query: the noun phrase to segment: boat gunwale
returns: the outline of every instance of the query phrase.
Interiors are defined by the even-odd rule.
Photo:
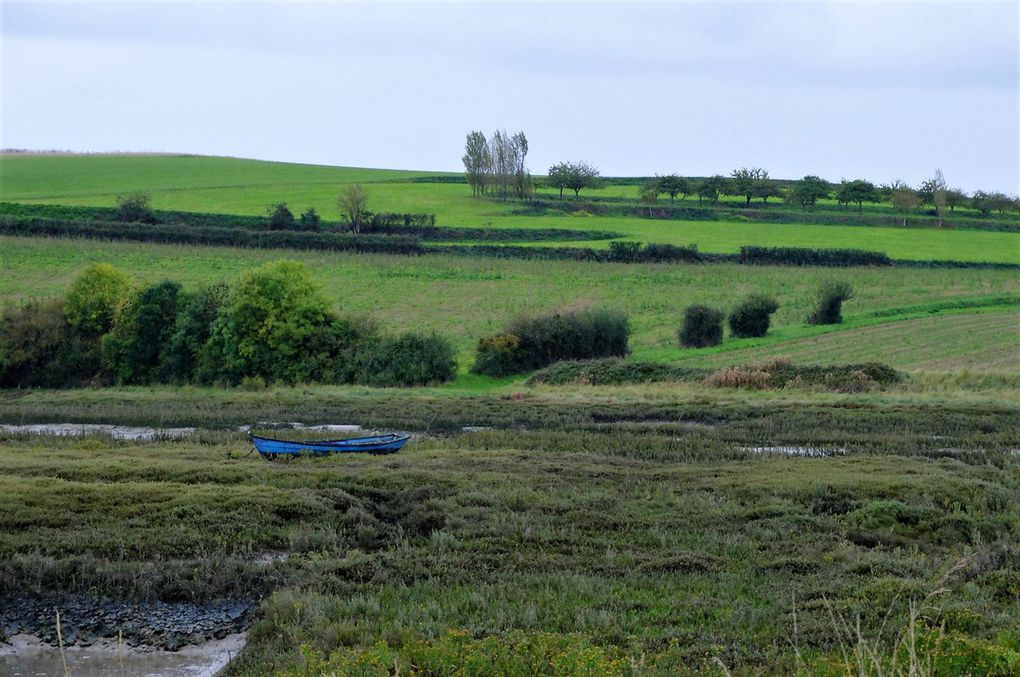
[[[411,436],[392,433],[380,436],[369,436],[344,440],[307,440],[297,441],[266,437],[249,433],[249,437],[254,441],[256,439],[287,444],[292,444],[301,446],[322,445],[336,446],[340,445],[359,446],[366,446],[390,444],[400,440],[409,440]]]

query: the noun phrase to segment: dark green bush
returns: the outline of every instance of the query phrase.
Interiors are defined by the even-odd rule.
[[[684,247],[668,244],[660,244],[650,243],[644,246],[638,242],[625,242],[615,241],[610,243],[610,247],[605,260],[613,262],[636,263],[645,263],[691,261],[699,261],[700,257],[696,245],[691,245]]]
[[[321,223],[321,218],[313,206],[300,215],[300,225],[302,230],[309,230],[314,231],[319,230]]]
[[[202,288],[193,294],[181,294],[178,302],[179,312],[176,318],[173,334],[165,352],[165,363],[162,371],[170,381],[187,382],[192,380],[197,376],[200,381],[210,381],[217,368],[205,347],[211,333],[211,327],[228,298],[229,290],[225,283],[219,283]]]
[[[237,384],[245,376],[260,376],[268,382],[279,381],[291,383],[321,380],[323,345],[330,342],[332,316],[327,302],[311,278],[304,264],[294,261],[281,260],[266,264],[242,275],[212,326],[209,347],[213,364],[220,366],[215,379]]]
[[[268,208],[269,218],[269,230],[292,230],[296,229],[296,222],[293,214],[285,202],[280,202],[273,205]]]
[[[817,294],[816,308],[806,321],[811,325],[825,325],[842,323],[842,304],[854,297],[853,288],[849,282],[837,280],[830,280],[822,283]]]
[[[410,255],[422,254],[424,250],[417,238],[402,236],[374,235],[357,235],[329,232],[270,231],[240,227],[170,224],[145,225],[134,223],[53,219],[37,217],[5,217],[0,217],[0,234],[26,236],[54,236],[149,242],[265,248],[281,248],[319,250],[343,250]]]
[[[148,194],[140,192],[137,192],[126,195],[118,196],[118,205],[116,213],[116,219],[124,222],[155,223],[156,219],[151,207],[151,200]]]
[[[127,384],[139,384],[165,380],[167,375],[162,372],[162,367],[167,363],[166,352],[174,332],[177,316],[180,287],[178,283],[167,280],[140,290],[130,298],[119,308],[113,329],[102,338],[103,357],[114,378],[119,382]]]
[[[680,344],[685,347],[701,348],[721,344],[723,339],[723,323],[724,315],[722,311],[701,304],[689,306],[684,313],[684,318],[678,334]]]
[[[11,306],[5,309],[0,320],[0,387],[40,387],[59,388],[85,384],[96,378],[100,371],[101,364],[98,339],[80,336],[67,322],[63,300],[29,301],[19,306]]]
[[[741,338],[765,336],[768,331],[772,314],[778,309],[779,305],[774,298],[760,294],[754,294],[746,299],[732,311],[728,319],[728,323],[733,334]]]
[[[891,266],[893,262],[885,253],[862,250],[848,249],[825,249],[782,247],[771,248],[767,247],[745,246],[741,248],[739,257],[740,263],[748,265],[766,265],[825,266],[835,267],[850,266]]]
[[[447,339],[438,335],[409,332],[393,338],[384,339],[367,348],[358,359],[359,366],[355,382],[377,386],[421,386],[449,381],[455,377],[457,365],[453,346]]]
[[[520,349],[520,340],[517,336],[510,334],[495,334],[481,338],[476,351],[476,359],[471,369],[472,373],[483,374],[495,377],[502,377],[522,372],[526,370],[522,365],[522,355]]]
[[[480,340],[473,372],[499,376],[541,368],[559,360],[622,356],[627,355],[630,327],[626,315],[618,311],[603,309],[589,309],[514,320],[503,333]],[[517,338],[517,347],[513,348],[509,337]]]

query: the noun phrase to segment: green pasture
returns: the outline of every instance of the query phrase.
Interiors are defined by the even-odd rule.
[[[886,322],[938,310],[944,314],[960,303],[966,313],[982,309],[1013,311],[969,346],[966,332],[953,339],[952,359],[941,353],[930,337],[943,318],[904,325],[906,332],[931,348],[925,351],[903,351],[903,334],[878,332],[871,343],[859,346],[861,359],[889,353],[892,367],[942,369],[954,364],[975,368],[986,358],[1000,368],[1018,368],[1016,331],[1009,331],[1020,292],[1020,277],[1010,270],[971,269],[811,268],[751,267],[732,264],[642,265],[506,260],[435,256],[409,257],[323,252],[296,252],[39,238],[0,238],[5,255],[0,261],[0,298],[11,300],[61,295],[86,263],[106,261],[130,274],[140,285],[171,277],[189,288],[221,280],[231,282],[247,269],[284,256],[305,262],[338,311],[373,315],[388,329],[437,331],[449,337],[457,347],[462,368],[470,364],[478,337],[496,331],[516,315],[599,305],[626,310],[633,326],[631,346],[637,358],[675,361],[689,359],[709,363],[777,352],[795,357],[806,351],[813,361],[854,362],[855,334],[840,327],[836,332],[845,338],[845,348],[831,354],[811,350],[817,331],[804,326],[820,282],[833,277],[851,280],[858,296],[845,307],[848,327],[856,332],[862,323]],[[684,307],[701,302],[728,309],[752,292],[772,293],[781,302],[766,349],[715,356],[711,350],[701,354],[676,348],[676,333]],[[748,344],[726,342],[727,349]]]
[[[882,251],[894,258],[914,260],[940,259],[1020,263],[1020,234],[1013,233],[796,224],[651,220],[632,217],[597,217],[581,211],[576,215],[521,216],[513,213],[517,204],[474,198],[466,184],[408,183],[408,179],[437,173],[332,167],[193,156],[35,156],[0,155],[0,200],[92,206],[113,206],[119,194],[140,190],[151,194],[154,208],[253,215],[264,214],[270,204],[285,200],[297,214],[312,206],[329,220],[338,218],[336,199],[344,185],[354,182],[366,183],[370,210],[379,211],[436,213],[439,225],[460,226],[563,228],[619,231],[630,240],[686,245],[694,243],[704,252],[736,252],[741,245],[853,248]],[[613,186],[600,193],[632,197],[635,189],[630,186]],[[606,241],[574,245],[609,246]]]

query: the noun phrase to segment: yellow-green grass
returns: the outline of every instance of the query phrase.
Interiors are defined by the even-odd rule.
[[[285,200],[297,213],[313,206],[328,218],[337,218],[336,198],[346,183],[367,183],[371,210],[436,213],[439,225],[610,230],[625,234],[628,240],[680,244],[697,244],[703,251],[729,253],[744,245],[854,248],[881,251],[896,259],[1020,262],[1020,234],[1013,233],[792,224],[680,221],[582,215],[523,216],[512,213],[518,205],[474,198],[466,184],[405,183],[406,178],[437,173],[332,167],[193,156],[67,156],[1,155],[0,160],[0,199],[11,201],[112,207],[117,195],[136,190],[150,192],[155,208],[240,214],[264,214],[270,204]],[[571,245],[607,247],[606,240]],[[626,195],[629,187],[615,187],[611,190]]]
[[[1008,311],[977,313],[966,312],[903,320],[779,341],[760,341],[761,345],[722,351],[703,356],[696,351],[675,351],[686,356],[676,362],[704,366],[745,365],[773,358],[786,357],[798,364],[828,364],[872,361],[888,363],[904,369],[919,369],[949,372],[968,371],[1016,373],[1020,368],[1020,315],[1015,308]],[[669,359],[669,351],[656,351],[653,357]]]
[[[130,274],[140,284],[167,278],[178,280],[189,288],[220,280],[233,281],[243,272],[270,260],[286,257],[304,261],[338,311],[371,314],[391,330],[435,330],[453,339],[463,368],[470,363],[478,337],[496,331],[516,315],[597,305],[621,308],[629,314],[633,329],[631,344],[637,358],[675,360],[690,356],[676,347],[676,333],[683,308],[700,302],[728,309],[752,292],[775,294],[781,305],[774,319],[776,350],[796,338],[800,347],[811,345],[804,322],[811,310],[817,285],[833,276],[852,281],[858,296],[844,307],[849,322],[891,320],[936,304],[951,305],[959,300],[1007,311],[1011,303],[991,300],[1020,296],[1020,279],[1013,270],[852,268],[848,269],[756,267],[733,265],[641,265],[505,260],[437,256],[409,257],[323,252],[292,252],[61,239],[0,237],[0,298],[11,300],[60,295],[88,262],[107,261]],[[974,344],[975,361],[984,356],[1014,355],[1016,332],[990,332],[984,345]],[[879,335],[885,339],[868,347],[868,354],[898,345],[903,337]],[[911,368],[921,366],[911,353],[891,365]],[[851,361],[853,350],[845,350],[834,361]],[[887,318],[873,317],[874,313],[895,309]],[[921,324],[917,333],[925,334],[930,328]]]

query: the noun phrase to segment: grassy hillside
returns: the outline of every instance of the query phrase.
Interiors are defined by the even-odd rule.
[[[305,262],[329,299],[342,311],[371,314],[392,330],[421,329],[439,331],[454,340],[463,365],[469,364],[477,340],[519,314],[596,305],[621,308],[629,314],[633,328],[631,345],[636,357],[713,363],[734,363],[775,353],[818,361],[853,362],[885,355],[894,367],[943,369],[952,366],[1016,369],[1020,362],[1015,333],[1008,330],[1015,317],[1016,297],[1020,295],[1020,278],[1011,270],[909,269],[854,268],[847,269],[756,267],[733,265],[635,265],[476,259],[434,256],[416,258],[312,252],[288,252],[27,238],[0,238],[5,255],[0,263],[0,298],[11,299],[59,295],[87,262],[106,261],[129,273],[139,284],[173,278],[191,288],[219,280],[234,281],[244,270],[285,255]],[[782,305],[774,318],[774,335],[759,348],[725,353],[683,351],[676,347],[676,332],[683,307],[700,302],[728,309],[752,292],[774,293]],[[834,276],[852,281],[858,296],[846,306],[849,327],[926,315],[941,304],[943,315],[951,305],[968,300],[966,312],[987,308],[1001,312],[986,320],[978,342],[970,338],[968,321],[950,315],[904,324],[896,331],[867,330],[863,335],[840,330],[820,345],[836,340],[842,347],[829,353],[811,338],[820,330],[804,327],[819,283]],[[903,350],[911,341],[927,347],[923,350]],[[748,342],[728,342],[723,348],[746,346]]]
[[[584,212],[537,216],[515,215],[516,205],[472,198],[466,184],[408,183],[409,179],[437,173],[345,168],[194,156],[66,156],[0,155],[0,200],[12,201],[112,207],[118,194],[139,190],[152,194],[154,208],[253,215],[265,213],[268,205],[283,200],[297,213],[313,206],[328,218],[337,218],[336,197],[346,183],[366,183],[372,211],[433,212],[441,225],[466,226],[564,228],[618,231],[633,240],[687,245],[693,243],[708,252],[734,252],[743,245],[859,248],[882,251],[894,258],[918,260],[939,259],[1020,263],[1020,234],[1013,233],[796,224],[723,221],[665,221],[631,217],[590,216]],[[617,186],[606,191],[607,195],[634,196],[635,188]],[[595,247],[608,247],[607,241],[589,243]]]

